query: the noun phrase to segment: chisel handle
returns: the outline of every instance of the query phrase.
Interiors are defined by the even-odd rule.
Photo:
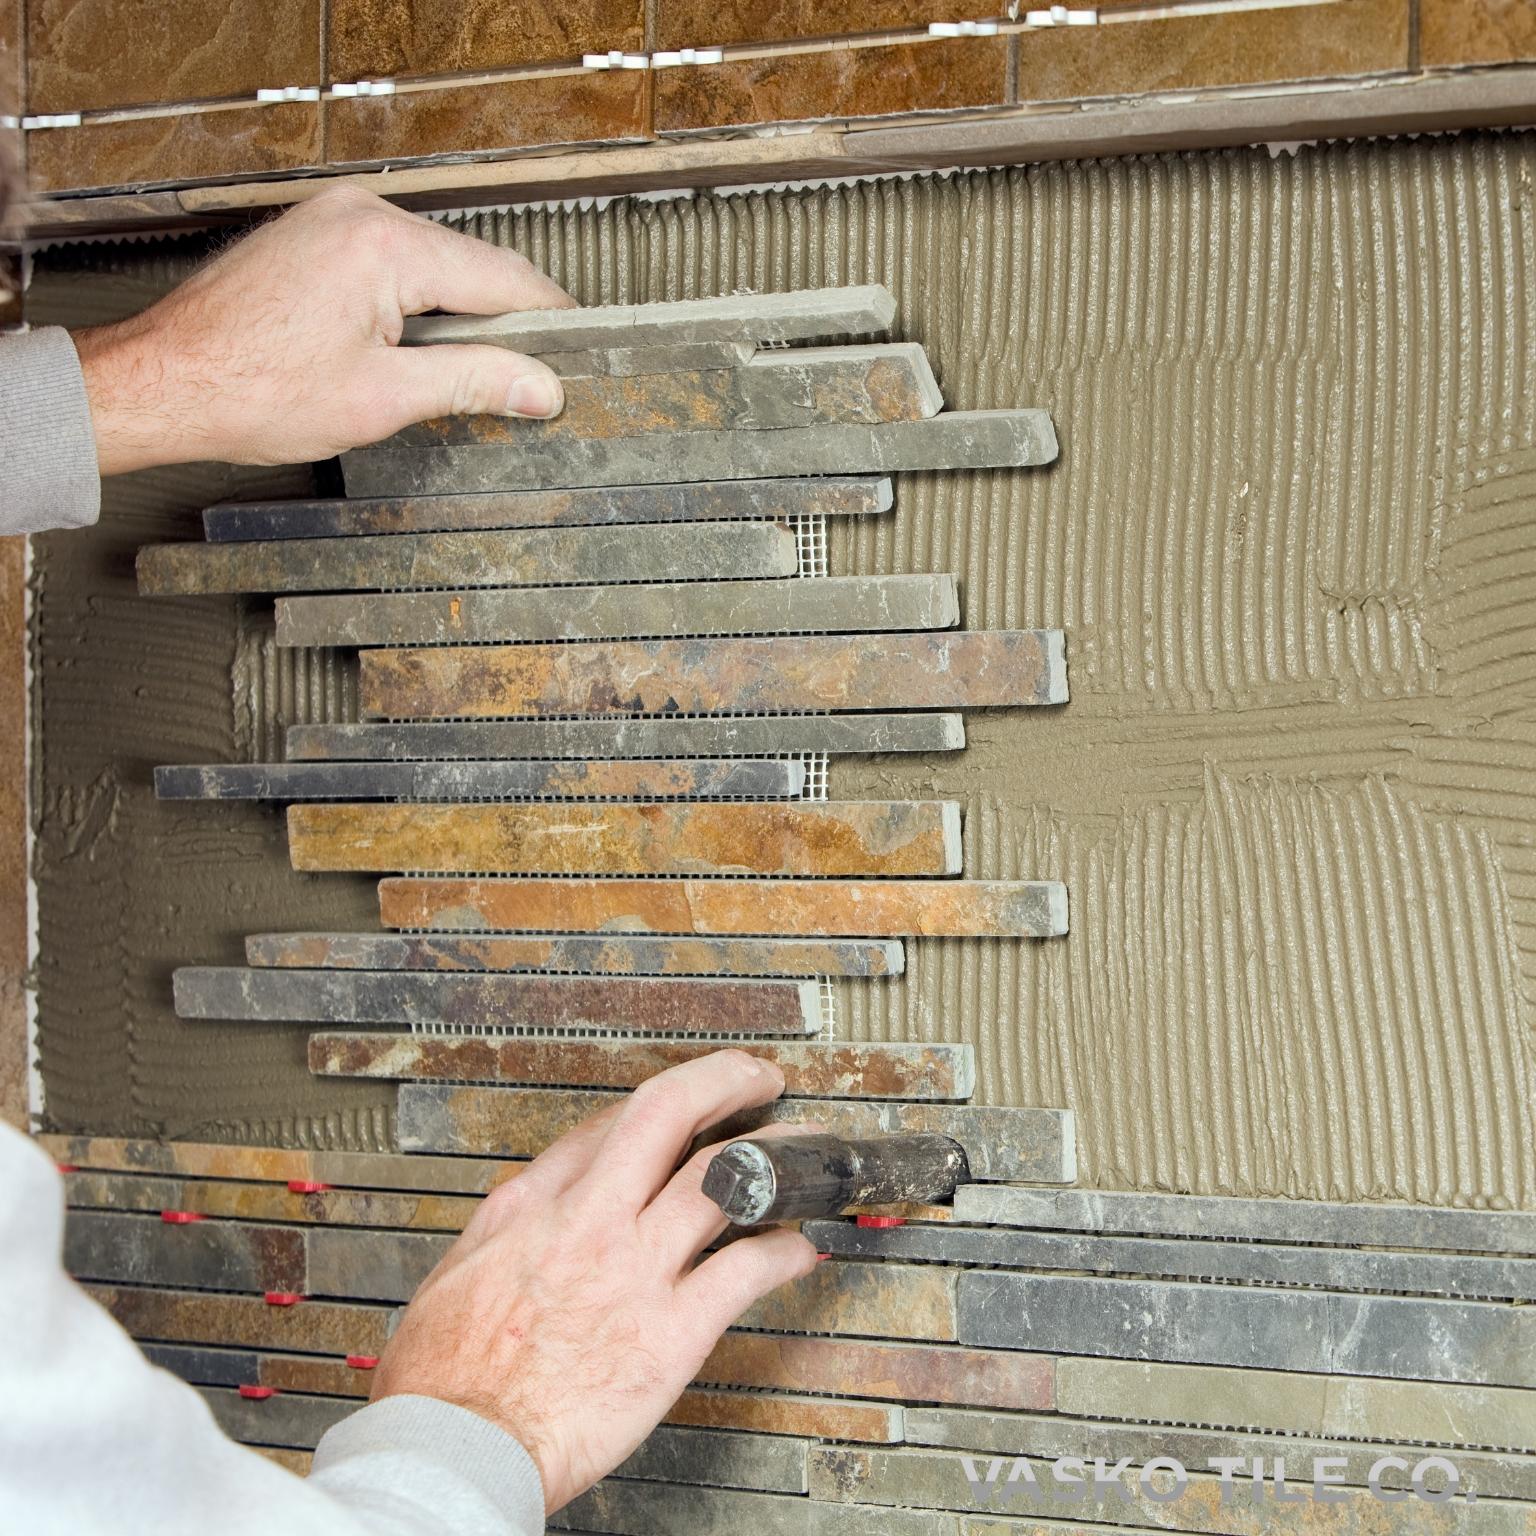
[[[901,1134],[854,1140],[817,1134],[731,1142],[710,1162],[701,1187],[733,1223],[744,1226],[833,1215],[857,1206],[905,1203],[932,1203],[947,1200],[970,1175],[965,1152],[959,1144],[943,1135]]]

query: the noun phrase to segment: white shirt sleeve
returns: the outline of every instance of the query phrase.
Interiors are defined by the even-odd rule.
[[[65,329],[50,327],[0,337],[0,536],[87,526],[98,520],[101,496],[94,429],[82,369],[73,341]]]
[[[0,1123],[0,1294],[8,1303],[0,1363],[0,1527],[34,1536],[208,1536],[275,1536],[536,1536],[544,1530],[544,1502],[537,1468],[512,1436],[466,1409],[427,1397],[393,1397],[362,1409],[330,1430],[320,1442],[309,1479],[302,1479],[222,1435],[201,1397],[185,1383],[148,1363],[126,1333],[67,1277],[61,1265],[64,1204],[61,1180],[40,1147]]]

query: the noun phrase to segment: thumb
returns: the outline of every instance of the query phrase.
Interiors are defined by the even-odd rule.
[[[393,396],[401,415],[391,431],[435,416],[484,414],[507,415],[546,419],[557,415],[564,405],[564,394],[560,379],[546,364],[526,355],[487,345],[431,345],[393,348],[389,358],[398,384]]]

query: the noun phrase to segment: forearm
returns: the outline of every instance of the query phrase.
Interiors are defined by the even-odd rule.
[[[81,365],[70,336],[60,328],[48,328],[0,338],[0,536],[88,526],[96,521],[100,511],[100,478],[91,409]]]

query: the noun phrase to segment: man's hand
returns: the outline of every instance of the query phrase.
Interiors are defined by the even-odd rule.
[[[573,306],[573,301],[522,256],[408,214],[365,192],[340,186],[325,191],[239,241],[149,310],[122,323],[76,332],[103,474],[197,460],[269,465],[313,461],[381,439],[414,422],[441,414],[486,413],[550,418],[564,405],[560,381],[545,364],[490,345],[397,348],[405,316],[435,309],[474,314]]]
[[[562,1507],[629,1456],[691,1381],[723,1331],[760,1296],[814,1268],[816,1253],[809,1241],[787,1228],[736,1240],[696,1265],[699,1254],[728,1224],[700,1187],[714,1147],[696,1155],[678,1172],[678,1162],[697,1134],[727,1116],[778,1097],[784,1086],[779,1068],[739,1051],[725,1050],[659,1074],[551,1146],[519,1176],[489,1195],[452,1249],[417,1291],[375,1374],[373,1399],[410,1392],[458,1403],[505,1428],[529,1451],[540,1470],[548,1514]]]

